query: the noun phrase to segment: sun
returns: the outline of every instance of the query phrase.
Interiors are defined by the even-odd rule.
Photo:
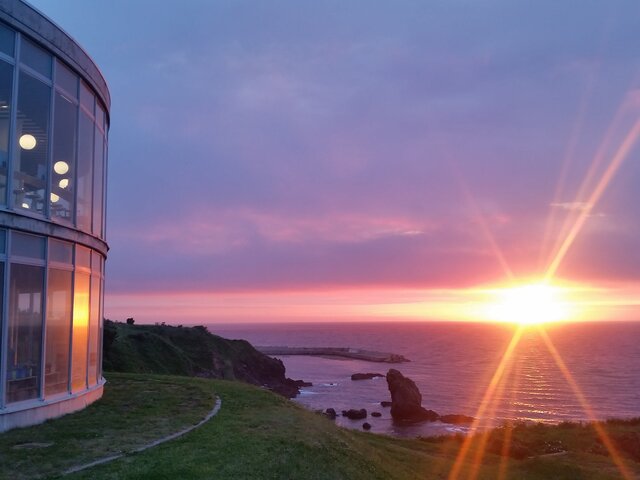
[[[493,290],[493,298],[488,302],[486,316],[493,321],[515,323],[522,325],[531,325],[569,320],[572,315],[572,309],[570,304],[564,297],[564,289],[545,283],[534,283]]]

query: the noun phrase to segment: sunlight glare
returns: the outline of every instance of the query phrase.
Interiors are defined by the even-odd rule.
[[[493,321],[515,323],[522,325],[529,325],[567,320],[572,316],[572,309],[567,301],[562,297],[563,289],[544,283],[537,283],[495,290],[495,298],[487,305],[487,317]]]

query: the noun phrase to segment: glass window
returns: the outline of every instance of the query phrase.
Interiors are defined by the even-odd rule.
[[[92,120],[82,111],[80,117],[79,129],[78,152],[77,177],[77,189],[76,222],[79,229],[90,232],[92,225],[92,168],[94,145],[93,147],[94,126]]]
[[[104,164],[103,160],[104,156],[104,141],[103,136],[100,130],[96,127],[95,132],[94,166],[93,202],[93,221],[92,232],[97,236],[102,237],[103,196],[104,168]]]
[[[100,275],[102,272],[102,255],[97,252],[98,251],[92,250],[91,259],[92,264],[91,265],[91,269],[92,273]]]
[[[97,125],[104,131],[105,127],[105,115],[104,110],[100,102],[96,102],[96,114],[95,116]]]
[[[6,253],[6,230],[0,230],[0,254],[2,254]],[[2,311],[3,310],[0,310],[0,316]]]
[[[52,178],[50,200],[50,214],[52,219],[56,219],[66,223],[72,223],[73,217],[74,191],[74,174],[77,122],[77,106],[57,91],[55,95],[53,157]]]
[[[12,264],[10,276],[9,310],[7,344],[7,367],[6,388],[7,402],[10,403],[39,397],[39,390],[41,371],[42,309],[42,304],[44,277],[44,268],[35,266]]]
[[[62,88],[76,100],[78,96],[78,76],[74,72],[61,62],[57,60],[56,65],[56,85]]]
[[[72,271],[49,269],[48,275],[47,292],[46,331],[45,364],[45,396],[53,395],[68,391],[69,373],[69,346],[71,332],[72,310]]]
[[[14,56],[14,52],[15,36],[14,32],[0,23],[0,52],[1,52],[12,57]]]
[[[72,391],[75,392],[86,389],[87,383],[87,360],[88,338],[89,316],[90,275],[76,271],[75,278],[74,298],[73,307],[72,356]]]
[[[13,71],[13,67],[6,62],[0,61],[0,204],[6,204],[6,196],[7,170],[9,154],[9,135],[12,99]]]
[[[20,48],[20,58],[21,62],[48,78],[51,78],[52,58],[47,52],[26,38],[22,37],[22,42]]]
[[[93,275],[91,278],[91,292],[90,305],[91,309],[90,320],[89,343],[89,366],[88,377],[90,386],[98,383],[98,361],[100,337],[100,314],[101,310],[100,293],[100,287],[101,281],[100,277]]]
[[[71,265],[73,262],[73,246],[71,243],[59,240],[49,239],[49,248],[48,253],[49,261],[52,262],[62,263]]]
[[[91,115],[94,115],[94,110],[95,98],[90,88],[82,81],[80,84],[80,104],[84,107],[89,111]]]
[[[44,237],[16,232],[12,232],[11,245],[11,255],[38,259],[44,259],[44,251],[45,241]]]
[[[21,72],[19,83],[17,122],[17,140],[18,146],[14,160],[14,197],[15,207],[39,213],[44,213],[47,172],[48,140],[49,134],[50,88],[27,74]]]
[[[91,251],[89,248],[83,247],[79,245],[76,245],[76,258],[75,265],[78,267],[83,267],[90,270],[91,264],[90,265],[91,258],[90,260]]]

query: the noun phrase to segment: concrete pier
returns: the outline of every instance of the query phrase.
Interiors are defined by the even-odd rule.
[[[403,356],[398,354],[384,352],[380,352],[353,348],[345,347],[299,347],[277,346],[256,346],[257,350],[269,356],[286,355],[330,356],[355,359],[373,362],[386,363],[401,363],[410,361]]]

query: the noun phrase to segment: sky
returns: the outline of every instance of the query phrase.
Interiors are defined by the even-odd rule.
[[[635,127],[640,111],[640,4],[635,1],[482,1],[189,1],[181,2],[135,1],[35,0],[31,3],[59,24],[87,50],[103,72],[112,95],[108,185],[106,317],[118,320],[132,316],[141,322],[189,323],[330,320],[452,320],[471,319],[488,285],[543,276],[557,256],[554,278],[582,299],[588,319],[636,319],[640,300],[640,154]],[[566,236],[573,238],[558,257]]]

